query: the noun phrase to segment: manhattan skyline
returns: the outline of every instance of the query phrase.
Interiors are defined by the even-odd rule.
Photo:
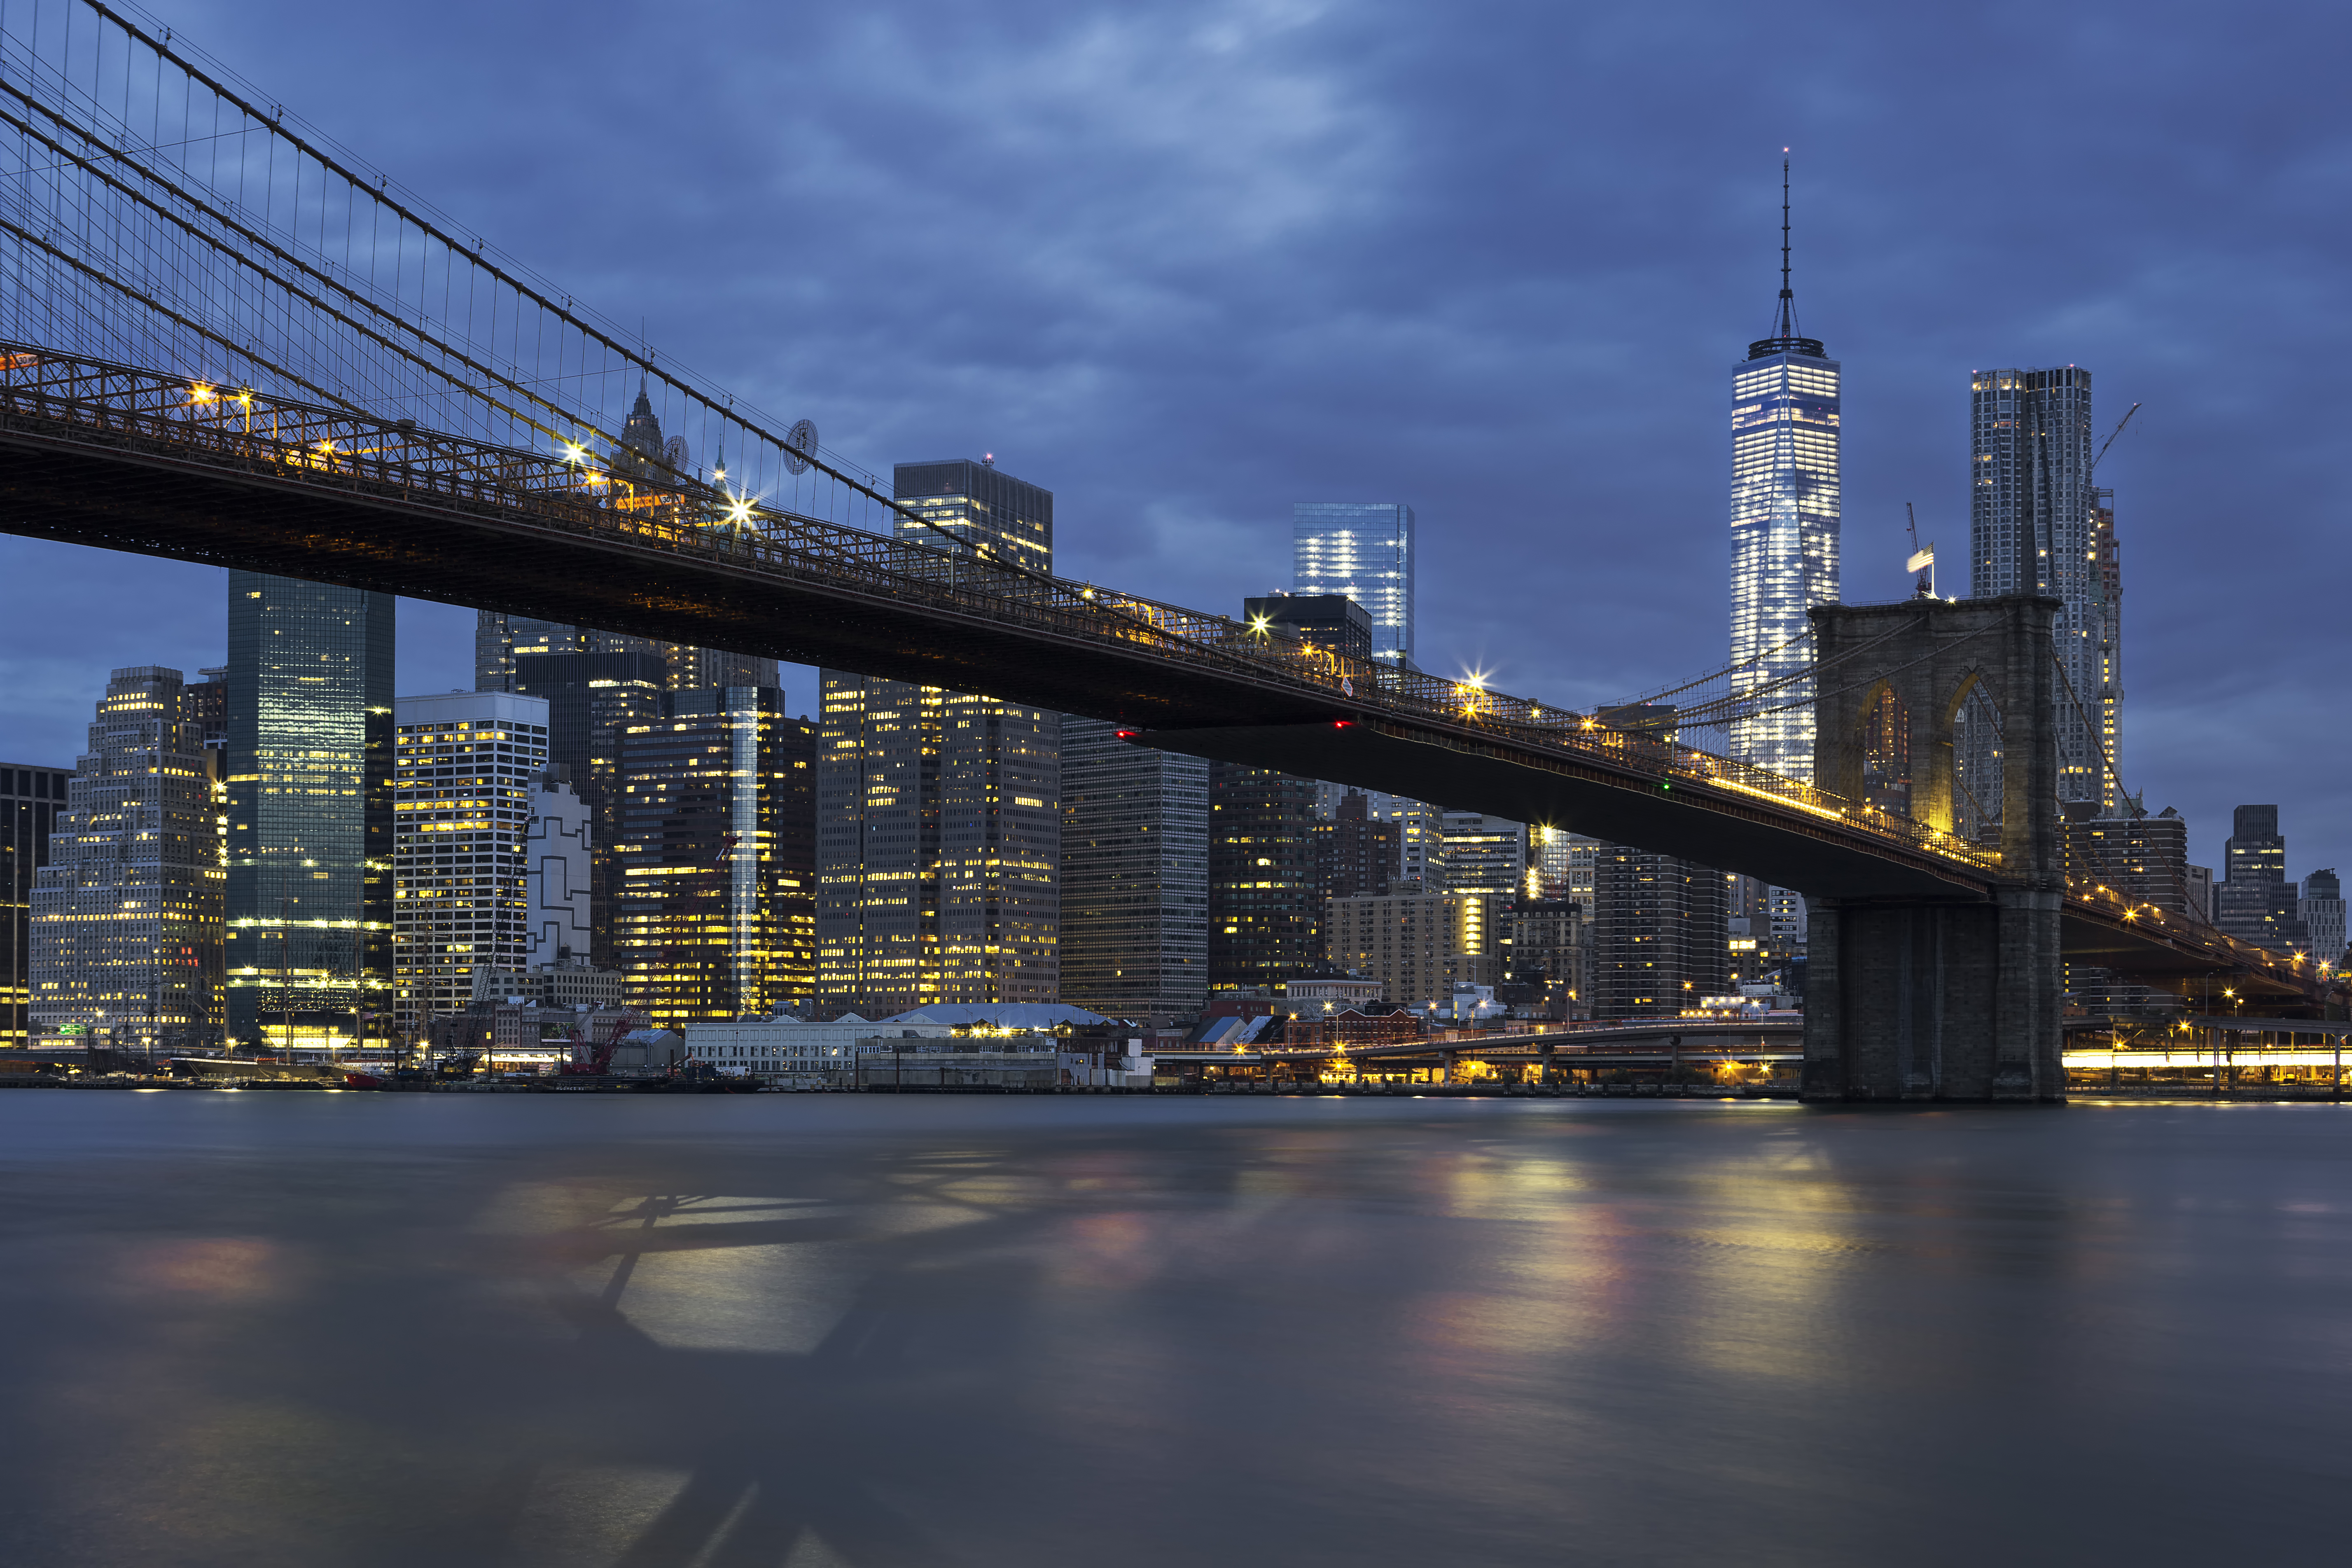
[[[2327,748],[2303,744],[2332,693],[2336,637],[2325,527],[2345,500],[2332,456],[2336,393],[2316,372],[2345,324],[2332,300],[2341,132],[2324,120],[2327,13],[2289,8],[2308,47],[2262,53],[2202,13],[2094,6],[2031,61],[2011,57],[1998,10],[1974,25],[1926,29],[1858,7],[1791,6],[1774,29],[1841,86],[1792,106],[1748,75],[1759,35],[1733,11],[1582,24],[1517,11],[1475,39],[1408,11],[1026,7],[979,20],[921,7],[881,7],[866,25],[821,20],[790,50],[723,5],[680,34],[729,41],[644,64],[585,110],[576,83],[619,20],[593,7],[560,34],[427,5],[417,36],[378,39],[361,22],[266,4],[236,15],[162,5],[158,16],[256,81],[305,84],[286,106],[609,313],[643,316],[653,346],[786,416],[814,416],[832,447],[867,465],[986,450],[1063,498],[1057,552],[1069,573],[1223,613],[1286,574],[1293,503],[1332,496],[1396,497],[1418,514],[1420,663],[1584,707],[1720,663],[1723,344],[1748,338],[1778,240],[1771,162],[1792,144],[1806,187],[1807,331],[1833,340],[1845,367],[1844,596],[1900,598],[1904,500],[1952,563],[1966,539],[1969,373],[1995,366],[2096,366],[2103,419],[2147,405],[2098,473],[2116,489],[2134,650],[2124,769],[2131,787],[2190,816],[2195,858],[2211,862],[2233,804],[2278,799],[2313,867],[2352,859],[2344,789]],[[67,766],[110,667],[219,663],[223,588],[217,573],[9,540],[17,631],[4,646],[16,760]],[[400,694],[470,685],[470,613],[403,605]],[[1020,112],[923,99],[908,55],[964,58],[978,79],[1024,88]],[[992,202],[1034,223],[979,223],[955,252],[907,243],[906,212],[979,213]],[[643,189],[659,221],[616,226],[577,200],[580,171]],[[698,79],[775,67],[803,84],[788,105]],[[2022,153],[2045,135],[2074,136],[2098,175],[2042,171]],[[2048,233],[2020,267],[1990,210]],[[785,671],[791,710],[814,711],[808,672]],[[2002,110],[2053,103],[2029,131]],[[501,97],[473,90],[498,60]]]

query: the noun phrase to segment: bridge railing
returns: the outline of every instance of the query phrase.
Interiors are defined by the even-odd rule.
[[[679,552],[781,576],[865,590],[1083,640],[1143,645],[1156,656],[1199,666],[1245,669],[1271,681],[1310,688],[1331,699],[1335,710],[1425,720],[1648,776],[1668,789],[1679,782],[1810,814],[1840,828],[1983,870],[1999,866],[1998,853],[1773,773],[1643,732],[1606,727],[1597,717],[1369,658],[1237,621],[1017,567],[977,549],[881,534],[790,512],[713,484],[664,473],[657,461],[625,450],[600,455],[569,444],[552,454],[505,447],[423,429],[412,422],[0,342],[0,417],[59,425],[79,440],[146,447],[153,453],[339,489],[389,493],[533,526]]]
[[[2315,955],[2279,952],[2247,942],[2192,918],[2128,896],[2109,887],[2070,875],[2067,879],[2067,895],[2082,902],[2106,910],[2126,923],[2144,926],[2179,943],[2210,952],[2219,963],[2264,975],[2282,984],[2305,987],[2341,982]]]

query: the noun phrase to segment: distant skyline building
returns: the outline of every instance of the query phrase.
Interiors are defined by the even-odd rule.
[[[1121,742],[1113,722],[1064,717],[1060,742],[1060,1000],[1107,1016],[1128,1018],[1192,1014],[1205,1005],[1208,984],[1209,858],[1209,762]]]
[[[657,651],[621,651],[517,655],[509,689],[548,702],[549,763],[567,771],[573,791],[589,816],[590,943],[584,954],[596,968],[616,968],[613,942],[623,790],[621,758],[623,739],[631,728],[659,718],[669,676],[668,665]]]
[[[88,731],[88,747],[68,785],[68,807],[58,819],[48,864],[37,872],[33,898],[31,1032],[51,1043],[75,1043],[66,1034],[152,1053],[210,1043],[222,962],[224,879],[216,810],[199,725],[184,717],[182,671],[158,667],[115,668]]]
[[[1061,715],[1002,700],[836,670],[823,670],[817,771],[819,1002],[828,1011],[854,1009],[870,1017],[934,1004],[1053,1003],[1060,1000]],[[1053,491],[996,470],[992,460],[940,459],[896,465],[892,494],[923,521],[898,519],[898,537],[936,548],[981,552],[1041,571],[1052,571]]]
[[[1380,980],[1388,1003],[1423,1007],[1448,1001],[1455,982],[1493,984],[1500,974],[1496,954],[1504,938],[1496,900],[1483,894],[1454,895],[1413,891],[1333,899],[1327,910],[1328,962],[1335,967]]]
[[[1735,696],[1784,679],[1813,662],[1807,609],[1840,597],[1842,366],[1826,356],[1822,341],[1801,335],[1790,285],[1788,165],[1784,160],[1781,286],[1772,332],[1749,344],[1746,359],[1734,368],[1732,422],[1730,680]],[[1777,710],[1738,721],[1729,731],[1729,755],[1772,772],[1811,782],[1814,737],[1809,678],[1774,688],[1762,704]]]
[[[1370,618],[1372,657],[1410,665],[1414,659],[1415,524],[1412,508],[1397,502],[1298,502],[1293,507],[1294,567],[1292,593],[1302,595],[1342,595],[1361,606]]]
[[[27,1046],[30,971],[31,892],[38,868],[47,865],[54,818],[67,809],[70,770],[14,763],[0,765],[0,1049]]]
[[[2333,868],[2313,871],[2305,880],[2296,910],[2309,939],[2309,952],[2314,960],[2331,968],[2342,967],[2347,947],[2347,909],[2340,880]]]
[[[1433,890],[1453,894],[1484,893],[1506,901],[1541,897],[1540,868],[1532,890],[1529,886],[1528,849],[1528,831],[1524,824],[1475,813],[1448,811],[1442,816],[1442,885]]]
[[[1729,968],[1727,879],[1723,872],[1672,857],[1611,844],[1597,857],[1595,905],[1589,969],[1591,1016],[1597,1018],[1673,1017],[1706,996],[1724,994]]]
[[[392,595],[244,571],[228,574],[226,980],[227,1027],[231,1040],[318,1047],[384,1037],[391,1010],[394,822],[392,770],[395,599]]]
[[[623,743],[624,787],[614,946],[627,1000],[664,1028],[692,1020],[755,1018],[805,1010],[815,986],[815,726],[786,714],[778,688],[731,687],[666,694],[661,717],[631,727]]]
[[[2276,805],[2242,805],[2233,811],[2231,837],[2225,841],[2224,879],[2213,885],[2214,925],[2227,934],[2282,953],[2307,949],[2309,940],[2297,910],[2298,888],[2286,875],[2284,842]]]
[[[2094,447],[2091,371],[2069,365],[2060,369],[2008,369],[1972,372],[1970,593],[1975,597],[2038,593],[2062,601],[2053,626],[2054,733],[2060,802],[2096,802],[2103,816],[2117,816],[2128,809],[2114,776],[2120,732],[2119,627],[2120,570],[2114,540],[2112,495],[2091,485]],[[1990,818],[1999,796],[1990,730],[1956,740],[1962,782]]]
[[[1318,786],[1313,780],[1221,761],[1211,763],[1209,857],[1209,979],[1211,991],[1265,986],[1277,991],[1287,980],[1310,973],[1325,962],[1323,925],[1327,913],[1317,882],[1314,837]]]
[[[394,703],[394,981],[395,1021],[413,1038],[421,1037],[432,1019],[463,1014],[473,996],[476,968],[520,972],[532,963],[529,839],[537,785],[547,766],[548,704],[539,698],[481,690],[397,699]]]

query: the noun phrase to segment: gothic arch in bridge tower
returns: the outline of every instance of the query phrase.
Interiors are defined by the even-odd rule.
[[[2000,884],[1992,895],[1812,900],[1807,982],[1805,1095],[1812,1099],[1926,1100],[2042,1100],[2061,1099],[2059,921],[2064,884],[2057,835],[2050,656],[2053,600],[2017,596],[1954,602],[1923,598],[1878,606],[1822,605],[1811,610],[1817,643],[1815,779],[1850,802],[1895,811],[1944,834],[1957,828],[1955,730],[1972,693],[1981,691],[2004,717]]]

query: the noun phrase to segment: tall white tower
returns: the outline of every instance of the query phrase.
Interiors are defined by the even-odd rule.
[[[1747,359],[1734,369],[1730,656],[1734,694],[1754,691],[1811,663],[1807,608],[1839,598],[1841,366],[1825,356],[1822,342],[1799,335],[1790,280],[1788,161],[1784,159],[1782,279],[1774,334],[1750,343]],[[1811,681],[1808,678],[1773,688],[1759,700],[1768,711],[1733,725],[1730,755],[1787,776],[1811,781],[1813,747]]]

